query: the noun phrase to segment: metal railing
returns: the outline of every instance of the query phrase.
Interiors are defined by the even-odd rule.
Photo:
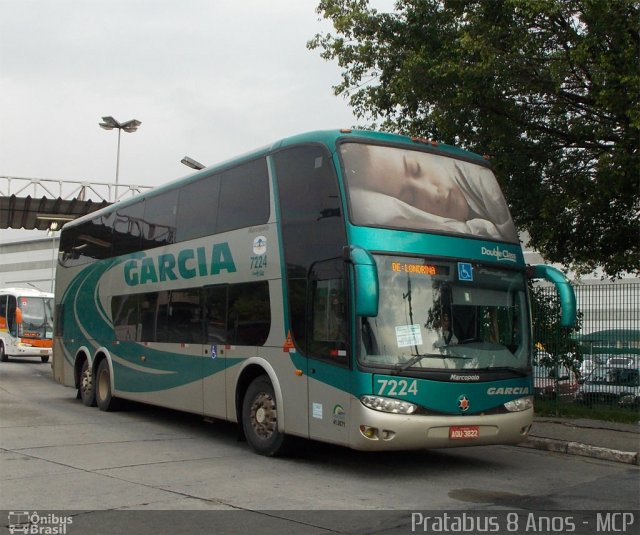
[[[534,381],[537,410],[557,414],[570,414],[585,417],[636,421],[639,415],[640,400],[640,282],[626,283],[607,283],[575,286],[578,305],[579,319],[577,329],[564,329],[559,326],[559,308],[554,288],[546,287],[532,289],[533,334],[535,346]]]
[[[129,184],[117,184],[101,182],[78,181],[59,179],[0,176],[0,196],[10,196],[23,197],[30,196],[34,198],[44,197],[53,198],[86,200],[114,202],[127,198],[153,188],[152,186],[145,186]]]

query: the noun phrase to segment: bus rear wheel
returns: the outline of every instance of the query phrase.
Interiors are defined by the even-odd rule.
[[[99,409],[103,411],[110,411],[115,410],[116,401],[112,393],[110,371],[108,360],[104,359],[99,364],[95,378],[94,387],[96,403]]]
[[[91,370],[90,371],[88,360],[85,359],[81,369],[78,389],[79,397],[85,406],[90,407],[96,406],[96,399]]]
[[[277,407],[274,389],[269,379],[265,376],[258,376],[249,386],[243,399],[242,416],[242,424],[245,436],[250,445],[257,453],[268,456],[277,456],[286,453],[288,442],[287,437],[278,430]]]
[[[47,355],[45,356],[41,356],[41,360],[44,364],[45,363],[49,361],[49,356]]]

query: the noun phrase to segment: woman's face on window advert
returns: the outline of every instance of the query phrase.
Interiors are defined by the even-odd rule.
[[[362,157],[357,159],[363,168],[366,182],[361,182],[361,186],[396,198],[416,208],[432,214],[466,222],[469,212],[469,207],[462,191],[445,169],[431,155],[415,151],[378,146],[361,146],[356,149],[362,153]]]

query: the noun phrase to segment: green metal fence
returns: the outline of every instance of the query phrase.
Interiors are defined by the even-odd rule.
[[[579,316],[577,329],[564,329],[559,326],[559,305],[554,287],[536,286],[531,287],[534,342],[535,346],[534,377],[537,413],[623,421],[637,421],[639,416],[640,396],[640,283],[629,283],[607,283],[587,285],[575,285]]]

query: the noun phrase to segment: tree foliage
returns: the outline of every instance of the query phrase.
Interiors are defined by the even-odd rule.
[[[342,79],[334,88],[336,94],[346,95],[358,118],[370,121],[370,127],[436,139],[490,155],[518,227],[529,232],[533,244],[547,259],[585,273],[599,267],[611,278],[626,272],[640,274],[640,135],[639,4],[632,0],[396,0],[394,12],[384,14],[370,7],[368,0],[321,0],[317,12],[331,21],[336,32],[316,35],[307,46],[319,50],[324,59],[337,61],[342,70]]]
[[[580,332],[582,327],[583,313],[578,311],[576,321],[576,325],[568,329],[560,325],[561,308],[559,296],[553,287],[537,285],[530,281],[529,288],[530,292],[532,316],[532,331],[534,346],[538,355],[546,355],[539,360],[538,364],[551,368],[562,366],[578,371],[583,358],[577,343],[570,335]]]

